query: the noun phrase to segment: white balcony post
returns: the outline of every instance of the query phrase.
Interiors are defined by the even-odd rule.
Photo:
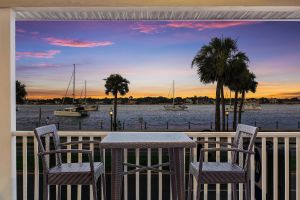
[[[0,145],[0,158],[1,162],[0,179],[0,199],[5,199],[16,200],[16,155],[15,136],[12,135],[12,132],[16,130],[16,123],[15,92],[15,17],[13,9],[7,8],[0,8],[0,103],[1,107],[0,122],[0,132],[1,136]]]

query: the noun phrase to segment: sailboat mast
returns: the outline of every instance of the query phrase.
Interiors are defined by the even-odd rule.
[[[85,104],[86,102],[86,79],[85,81]]]
[[[75,102],[75,65],[74,63],[73,77],[73,105]]]
[[[174,83],[174,79],[173,81],[173,105],[175,105],[175,92]]]

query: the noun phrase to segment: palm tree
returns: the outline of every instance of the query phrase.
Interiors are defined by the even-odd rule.
[[[217,82],[216,91],[216,97],[215,120],[215,130],[220,132],[220,105],[222,102],[222,128],[225,132],[225,110],[224,89],[224,85],[226,81],[229,63],[232,58],[237,52],[237,46],[236,41],[230,38],[212,38],[208,45],[204,45],[192,60],[192,67],[197,67],[197,72],[199,76],[201,82],[205,84],[213,83]]]
[[[107,78],[103,80],[107,81],[105,83],[105,94],[108,95],[111,93],[114,97],[114,109],[113,122],[113,126],[115,132],[117,129],[117,105],[118,93],[122,96],[129,92],[129,88],[128,85],[130,82],[126,79],[121,76],[122,75],[116,74],[112,74]]]
[[[227,85],[229,89],[234,92],[234,101],[233,120],[233,130],[235,130],[237,125],[237,116],[238,98],[238,94],[242,92],[241,87],[242,78],[244,78],[240,75],[243,74],[248,68],[249,59],[246,55],[246,54],[242,52],[238,52],[235,56],[230,62],[229,67],[229,75],[226,81],[226,87]]]
[[[241,83],[241,95],[242,93],[241,102],[239,108],[238,123],[241,123],[242,112],[245,96],[245,94],[249,92],[249,91],[255,93],[257,88],[258,82],[256,81],[255,80],[256,77],[254,73],[253,73],[248,70],[246,70],[241,76],[243,77],[243,81]]]

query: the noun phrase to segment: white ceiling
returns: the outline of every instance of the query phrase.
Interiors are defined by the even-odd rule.
[[[89,7],[81,8],[27,8],[16,8],[16,16],[17,20],[300,20],[300,6],[286,6],[274,7],[270,6],[256,7],[247,6],[249,7],[232,6],[234,7],[214,6],[216,7],[97,7],[93,8]]]

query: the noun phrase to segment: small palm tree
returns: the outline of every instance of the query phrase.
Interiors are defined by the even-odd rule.
[[[123,96],[129,92],[129,88],[128,85],[130,82],[126,79],[121,76],[122,75],[116,74],[111,74],[110,76],[103,80],[107,81],[105,83],[105,94],[108,95],[111,93],[114,97],[114,109],[113,122],[113,126],[115,132],[117,129],[117,103],[118,95],[119,93],[122,97]]]

